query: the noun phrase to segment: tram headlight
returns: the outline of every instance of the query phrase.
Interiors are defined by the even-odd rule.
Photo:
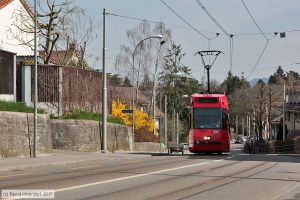
[[[204,140],[208,141],[212,139],[211,138],[210,136],[204,136]]]

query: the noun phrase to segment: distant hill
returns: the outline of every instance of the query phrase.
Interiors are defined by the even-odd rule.
[[[269,78],[255,78],[255,79],[250,80],[249,82],[251,86],[257,85],[255,84],[261,79],[266,83],[268,82]]]

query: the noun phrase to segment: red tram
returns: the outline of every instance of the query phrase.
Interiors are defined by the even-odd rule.
[[[221,154],[224,152],[229,152],[230,148],[229,130],[229,110],[226,96],[218,94],[193,94],[191,98],[190,114],[191,128],[189,132],[189,151],[193,153],[216,153]]]

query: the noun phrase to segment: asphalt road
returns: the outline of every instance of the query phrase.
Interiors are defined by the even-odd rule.
[[[143,155],[116,157],[112,156],[98,161],[89,161],[72,164],[28,168],[18,171],[0,172],[0,189],[40,189],[55,190],[55,199],[60,199],[64,200],[73,199],[174,199],[207,199],[211,200],[216,199],[228,200],[237,199],[249,200],[272,199],[289,200],[300,199],[300,157],[273,155],[250,155],[243,153],[241,145],[233,145],[231,153],[222,155],[212,155],[174,154],[173,156]]]

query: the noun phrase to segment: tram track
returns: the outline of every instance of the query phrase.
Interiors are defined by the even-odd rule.
[[[31,186],[43,184],[49,184],[62,181],[75,181],[78,179],[96,176],[107,175],[108,173],[112,174],[116,173],[123,174],[128,174],[132,173],[134,174],[138,174],[138,172],[133,172],[136,170],[155,167],[159,164],[161,166],[166,166],[175,164],[175,165],[186,162],[188,160],[184,159],[182,160],[156,160],[150,164],[142,161],[138,165],[133,167],[128,163],[121,165],[108,168],[98,168],[80,169],[70,170],[62,168],[63,171],[52,171],[41,174],[36,173],[29,176],[25,176],[21,178],[19,177],[8,180],[5,181],[9,182],[4,186],[0,185],[0,189],[5,189],[9,188],[10,189],[15,188],[24,187],[24,185],[29,185]],[[9,184],[10,181],[14,181],[18,179],[18,182]]]
[[[150,187],[151,189],[151,186],[162,184],[179,179],[183,177],[195,176],[196,175],[198,176],[204,173],[208,172],[207,169],[200,169],[202,170],[198,170],[195,172],[189,173],[181,175],[175,175],[164,173],[152,174],[150,175],[156,176],[154,175],[161,176],[167,176],[170,178],[167,178],[150,183],[141,184],[141,185],[124,188],[124,189],[106,193],[102,194],[89,196],[80,198],[81,200],[96,199],[101,197],[102,198],[106,198],[111,195],[117,194],[118,193],[134,191],[138,190],[140,188],[146,187]],[[214,170],[217,170],[226,167],[232,166],[238,164],[239,164],[244,161],[248,161],[250,158],[248,157],[244,159],[243,160],[237,161],[227,164],[214,167],[209,169],[210,172]],[[149,199],[156,199],[156,197],[160,198],[158,197],[162,196],[170,194],[169,193],[167,194],[159,195],[159,196],[152,197]],[[267,163],[268,162],[264,162],[263,164]]]
[[[236,180],[231,181],[218,185],[214,187],[203,190],[193,194],[189,194],[179,198],[175,199],[180,200],[198,195],[215,189],[220,188],[233,183],[246,179],[265,171],[270,169],[279,163],[275,163],[271,166],[266,168],[259,171],[243,177],[237,177],[237,175],[248,172],[255,169],[263,166],[269,163],[268,161],[263,161],[263,162],[257,165],[248,167],[248,168],[240,170],[236,172],[229,174],[225,176],[214,176],[214,180],[208,180],[202,183],[200,183],[190,186],[182,188],[172,192],[164,193],[164,194],[149,198],[148,200],[150,200],[165,199],[170,197],[170,195],[175,196],[182,196],[182,193],[201,187],[208,185],[217,184],[215,183],[220,182],[228,178],[235,178]],[[211,176],[205,176],[208,177],[213,177]]]

